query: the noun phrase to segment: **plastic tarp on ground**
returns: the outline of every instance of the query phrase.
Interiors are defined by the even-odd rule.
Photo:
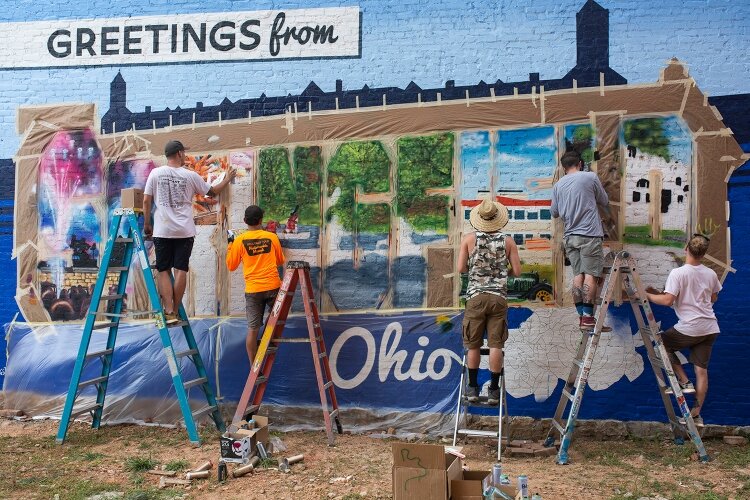
[[[442,433],[451,426],[456,403],[461,359],[461,316],[417,313],[400,313],[396,316],[370,314],[334,316],[321,319],[338,399],[348,429],[363,432],[395,425],[400,431]],[[83,331],[80,324],[31,325],[14,324],[9,339],[9,357],[4,387],[6,408],[23,409],[28,415],[60,417]],[[158,332],[151,322],[123,323],[118,333],[103,417],[104,423],[147,422],[174,424],[182,418]],[[279,350],[264,401],[276,424],[286,429],[321,428],[322,417],[309,343],[287,343]],[[250,369],[245,349],[246,321],[239,318],[194,319],[191,324],[212,385],[217,392],[224,417],[230,420]],[[283,336],[307,336],[305,317],[291,317]],[[95,332],[88,352],[104,349],[107,334]],[[82,380],[99,376],[100,363],[94,360],[85,369]],[[180,329],[171,329],[175,350],[183,350],[186,344]],[[198,407],[205,401],[200,388],[191,388],[191,406]],[[183,357],[182,373],[186,380],[195,378],[195,367]],[[77,401],[94,401],[95,388],[87,387]]]

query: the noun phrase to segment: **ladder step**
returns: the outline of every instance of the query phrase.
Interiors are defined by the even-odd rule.
[[[256,378],[255,385],[256,386],[263,384],[266,382],[267,382],[268,378],[266,376],[262,375]]]
[[[462,435],[478,437],[485,437],[498,438],[498,431],[491,431],[468,429],[458,429],[457,433]]]
[[[107,268],[107,272],[121,272],[129,270],[129,267],[119,266],[113,266]]]
[[[656,366],[663,369],[665,368],[665,366],[662,360],[658,356],[654,357],[649,355],[648,357],[651,363]]]
[[[327,353],[326,352],[322,352],[318,355],[320,359],[327,357]]]
[[[108,377],[106,376],[101,376],[88,380],[87,380],[78,384],[78,388],[80,389],[87,386],[100,383],[101,382],[106,381]]]
[[[329,388],[334,384],[332,383],[334,382],[330,381],[326,383],[325,383],[323,387],[324,391],[325,390]]]
[[[334,418],[338,416],[339,410],[337,409],[333,411],[329,414],[330,418]]]
[[[124,298],[124,294],[113,294],[109,295],[103,295],[100,297],[100,301],[104,301],[117,300]]]
[[[189,322],[178,319],[174,319],[176,320],[170,320],[165,323],[166,328],[183,327],[190,324],[189,323]]]
[[[207,377],[201,377],[194,379],[184,383],[183,386],[186,390],[198,385],[202,385],[206,383],[208,381]]]
[[[187,356],[191,356],[199,353],[197,349],[190,349],[188,350],[182,351],[174,354],[177,359]]]
[[[87,413],[92,412],[101,407],[102,405],[98,403],[94,403],[94,404],[83,408],[78,410],[71,413],[70,418],[72,421],[76,417],[83,414]]]
[[[208,405],[204,407],[203,407],[192,412],[191,412],[194,419],[199,416],[206,413],[213,411],[217,408],[215,405]]]
[[[574,394],[565,389],[563,389],[562,392],[563,395],[568,398],[571,402],[574,401],[575,397]]]
[[[278,343],[308,343],[310,342],[310,338],[298,337],[293,337],[291,338],[273,338],[272,337],[271,342]]]
[[[266,354],[276,353],[278,350],[278,346],[269,346],[266,351],[268,353]]]
[[[245,410],[244,415],[255,414],[259,409],[259,405],[249,405]]]
[[[85,361],[87,361],[94,358],[99,357],[105,356],[113,353],[113,349],[109,348],[111,349],[106,349],[101,351],[97,351],[92,353],[87,354],[85,357]]]
[[[583,361],[578,359],[574,359],[573,362],[573,364],[579,367],[579,369],[582,369],[584,365]]]
[[[565,430],[557,421],[553,419],[552,421],[553,427],[555,427],[560,434],[563,435],[565,434]]]
[[[95,330],[109,328],[117,325],[119,323],[115,322],[99,322],[94,324],[92,329]]]

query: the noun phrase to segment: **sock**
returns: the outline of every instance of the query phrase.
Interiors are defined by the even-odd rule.
[[[581,307],[582,307],[582,311],[584,316],[593,316],[593,308],[594,308],[593,304],[589,303],[583,303]]]
[[[576,302],[575,305],[578,315],[581,316],[583,315],[583,302]]]
[[[469,368],[468,370],[469,376],[469,386],[474,387],[478,387],[477,377],[478,375],[478,368],[474,369]]]
[[[495,390],[499,388],[499,381],[501,374],[502,373],[499,373],[491,372],[491,378],[490,389]]]

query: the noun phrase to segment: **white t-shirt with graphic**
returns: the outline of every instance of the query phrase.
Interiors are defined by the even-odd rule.
[[[697,266],[686,264],[671,271],[667,279],[664,291],[676,297],[673,307],[679,320],[674,328],[681,333],[690,336],[701,336],[719,333],[719,327],[713,309],[711,298],[712,294],[720,292],[722,287],[715,272],[702,264]]]
[[[165,238],[186,238],[195,236],[196,232],[193,217],[192,201],[194,196],[207,194],[211,186],[197,173],[184,167],[161,166],[150,172],[145,186],[144,193],[153,197],[156,208],[154,216],[153,236]]]

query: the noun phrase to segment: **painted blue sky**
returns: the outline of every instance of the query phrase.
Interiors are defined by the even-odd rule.
[[[483,191],[486,198],[490,188],[490,141],[489,132],[482,131],[480,132],[465,132],[460,135],[460,149],[462,182],[461,193],[462,199],[470,200],[477,199],[481,196],[479,191]]]
[[[500,131],[496,145],[496,160],[497,180],[495,188],[498,194],[510,196],[527,197],[531,199],[549,199],[551,195],[551,189],[527,189],[535,185],[529,183],[536,178],[552,178],[556,164],[556,151],[554,127],[540,127],[507,131]]]
[[[128,84],[128,108],[141,112],[149,104],[156,109],[193,106],[197,100],[208,104],[248,97],[299,93],[313,79],[325,90],[334,90],[336,78],[344,79],[344,89],[365,86],[405,86],[411,79],[423,87],[436,87],[453,78],[458,85],[501,79],[505,81],[527,80],[529,72],[539,72],[542,78],[560,78],[576,63],[575,16],[585,0],[512,0],[466,4],[457,0],[434,0],[426,10],[424,3],[377,0],[344,1],[330,0],[253,0],[187,0],[174,5],[164,0],[137,2],[121,0],[96,0],[84,2],[49,0],[43,9],[29,10],[30,2],[2,0],[0,22],[51,19],[110,17],[241,10],[282,9],[334,6],[359,6],[362,13],[362,57],[358,59],[283,61],[106,68],[5,71],[0,80],[0,101],[17,105],[84,101],[97,103],[101,115],[108,109],[109,83],[119,68]],[[750,43],[750,2],[719,0],[693,3],[686,9],[680,0],[616,2],[612,0],[599,0],[601,5],[610,10],[610,66],[633,83],[655,81],[666,60],[675,56],[686,62],[701,89],[714,96],[750,92],[750,65],[745,52]],[[14,129],[15,110],[12,105],[0,109],[0,157],[11,157],[19,142]],[[569,18],[569,23],[560,23],[560,16]]]

